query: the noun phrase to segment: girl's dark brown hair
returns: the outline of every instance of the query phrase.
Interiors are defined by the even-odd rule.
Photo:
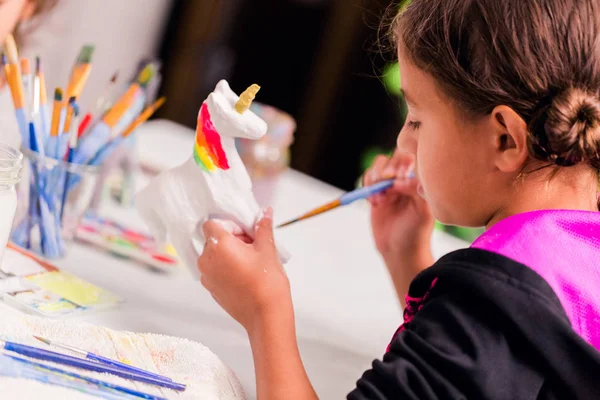
[[[489,114],[496,105],[508,105],[527,122],[530,133],[528,143],[531,156],[535,159],[562,166],[587,163],[600,171],[600,0],[413,0],[395,19],[393,30],[403,54],[419,67],[432,75],[446,94],[456,101],[461,108],[475,115]]]

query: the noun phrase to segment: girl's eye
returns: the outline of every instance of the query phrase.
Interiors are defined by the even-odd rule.
[[[421,122],[417,121],[409,121],[411,120],[407,121],[407,126],[412,129],[415,130],[419,128],[421,124]]]

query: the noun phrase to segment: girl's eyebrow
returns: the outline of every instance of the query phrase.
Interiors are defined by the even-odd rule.
[[[400,91],[406,102],[410,105],[414,107],[418,106],[417,105],[416,103],[408,93],[403,89],[400,90]]]

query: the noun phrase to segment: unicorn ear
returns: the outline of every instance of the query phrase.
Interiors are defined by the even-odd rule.
[[[228,83],[226,80],[223,80],[219,81],[216,87],[215,92],[223,96],[227,101],[230,105],[231,105],[235,104],[238,100],[238,96],[233,92]]]
[[[221,80],[217,83],[215,91],[218,92],[222,93],[226,93],[231,91],[231,89],[227,81],[223,79],[224,80]]]

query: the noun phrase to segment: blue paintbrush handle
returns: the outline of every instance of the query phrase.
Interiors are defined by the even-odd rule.
[[[158,380],[173,382],[170,378],[153,373],[140,368],[135,367],[121,362],[92,353],[88,353],[86,356],[88,359],[99,362],[104,364],[113,366],[121,369],[127,371],[141,375],[148,376]]]
[[[358,200],[365,199],[388,189],[393,186],[395,179],[388,179],[376,183],[372,185],[360,188],[345,194],[340,197],[340,201],[341,205],[346,205]],[[407,178],[412,180],[415,176],[414,172],[410,172]]]
[[[25,114],[25,110],[22,108],[20,108],[15,110],[16,117],[20,133],[21,133],[23,147],[30,148],[30,139],[29,133],[28,120]]]
[[[43,371],[49,371],[88,382],[95,385],[145,399],[154,400],[166,400],[165,398],[149,394],[125,387],[107,382],[85,376],[48,365],[39,363],[18,357],[9,355],[5,356],[26,365],[37,367]],[[54,383],[50,378],[45,383]]]
[[[358,200],[367,198],[375,194],[379,193],[388,189],[393,185],[395,179],[388,179],[390,180],[385,180],[366,187],[359,188],[351,192],[347,193],[340,197],[341,205],[346,205]]]
[[[4,350],[13,351],[19,354],[37,359],[44,360],[82,369],[102,373],[109,373],[126,379],[163,387],[179,391],[184,391],[186,386],[178,383],[155,379],[144,375],[141,375],[110,366],[63,354],[21,344],[9,342],[4,342]]]

